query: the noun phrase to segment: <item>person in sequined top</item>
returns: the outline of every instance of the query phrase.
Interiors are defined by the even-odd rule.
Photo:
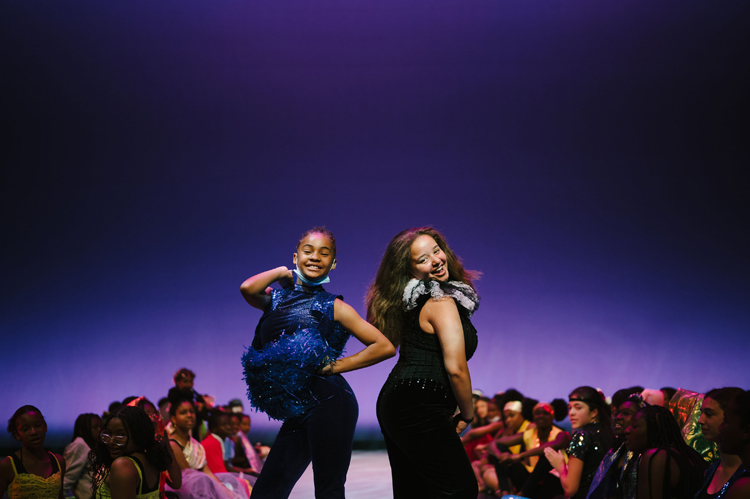
[[[695,499],[723,499],[728,489],[743,473],[744,467],[739,456],[722,452],[719,459],[709,466],[704,475],[704,483],[700,491],[696,494]],[[720,444],[719,427],[724,418],[724,411],[729,403],[734,397],[743,392],[742,388],[732,387],[726,387],[711,390],[705,394],[701,407],[701,412],[698,423],[706,440]]]
[[[739,394],[730,401],[724,412],[724,419],[720,427],[720,452],[736,455],[741,459],[744,470],[738,479],[728,489],[725,498],[730,499],[745,499],[750,497],[750,390]]]
[[[643,400],[640,394],[634,394],[615,407],[615,398],[613,395],[613,404],[614,410],[613,426],[615,441],[614,445],[602,460],[594,478],[587,499],[608,499],[614,497],[620,497],[626,499],[635,499],[637,486],[637,467],[636,463],[639,456],[628,450],[624,442],[625,429],[630,425],[635,414],[642,406]]]
[[[570,421],[574,432],[567,450],[568,460],[566,465],[563,453],[549,448],[545,449],[545,455],[552,466],[560,475],[560,481],[566,495],[574,499],[582,499],[586,497],[594,477],[601,461],[612,445],[613,437],[611,425],[610,409],[603,395],[593,387],[583,386],[575,389],[569,396],[568,412]]]
[[[686,444],[676,420],[671,412],[662,406],[647,405],[636,413],[630,425],[625,432],[625,439],[628,450],[641,456],[638,463],[637,495],[638,499],[691,498],[699,491],[707,464],[698,453]]]
[[[334,499],[344,498],[346,476],[351,458],[352,444],[358,413],[357,401],[347,382],[340,374],[372,365],[395,355],[395,348],[378,329],[365,321],[339,296],[328,293],[321,286],[329,280],[327,274],[336,267],[336,241],[332,233],[324,227],[315,227],[301,235],[293,255],[294,273],[284,266],[255,275],[240,285],[243,296],[250,305],[263,311],[252,345],[243,357],[250,404],[271,416],[284,421],[252,492],[253,498],[283,499],[289,496],[296,482],[312,461],[316,496]],[[341,358],[345,344],[351,333],[366,346],[358,353]],[[270,287],[275,281],[283,285],[280,291]]]
[[[477,348],[477,335],[470,318],[480,303],[471,280],[479,275],[466,271],[441,234],[433,228],[424,227],[404,230],[394,237],[387,246],[375,279],[368,292],[368,320],[384,332],[393,343],[400,346],[399,358],[380,393],[377,405],[377,416],[385,441],[392,472],[394,499],[411,499],[443,497],[476,499],[478,492],[477,481],[459,435],[474,418],[471,381],[467,363]]]

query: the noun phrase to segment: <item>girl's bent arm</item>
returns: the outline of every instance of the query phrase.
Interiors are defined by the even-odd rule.
[[[474,418],[471,381],[465,351],[464,333],[457,307],[452,298],[444,298],[439,300],[429,300],[424,306],[421,313],[420,323],[422,318],[431,324],[440,341],[443,354],[444,365],[449,377],[450,384],[458,405],[462,419],[467,420]]]
[[[261,310],[265,310],[270,298],[271,288],[269,286],[275,282],[289,279],[293,283],[293,275],[286,266],[282,266],[275,269],[269,270],[253,276],[246,280],[240,287],[242,295],[250,305]]]
[[[353,308],[340,299],[336,299],[334,303],[334,320],[353,334],[356,338],[367,347],[355,354],[338,360],[334,363],[326,366],[321,370],[321,374],[331,374],[351,371],[372,365],[395,355],[396,351],[391,342],[375,327],[361,318]]]

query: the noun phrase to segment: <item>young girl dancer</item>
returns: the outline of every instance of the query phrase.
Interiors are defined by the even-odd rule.
[[[351,457],[353,435],[358,414],[356,398],[341,373],[369,366],[395,355],[395,348],[377,329],[365,321],[338,296],[326,292],[321,285],[329,281],[328,274],[336,265],[336,242],[332,233],[323,227],[315,227],[301,236],[293,256],[294,271],[281,267],[252,276],[241,285],[241,292],[249,305],[264,311],[256,330],[252,345],[243,357],[250,404],[274,418],[284,421],[253,490],[253,499],[282,499],[288,497],[295,484],[312,460],[316,497],[328,499],[343,498],[345,481]],[[362,351],[347,357],[339,358],[351,333],[366,346]],[[268,286],[278,281],[284,289],[274,290]]]
[[[472,284],[473,273],[466,271],[441,234],[432,227],[405,230],[394,237],[387,247],[374,281],[368,293],[368,319],[387,334],[392,343],[401,345],[399,359],[381,391],[377,405],[377,415],[385,440],[392,471],[394,499],[440,498],[477,499],[478,485],[471,464],[458,435],[474,418],[471,383],[467,362],[477,348],[477,333],[469,320],[480,302]],[[453,416],[457,405],[460,411]]]
[[[27,405],[18,409],[9,420],[8,431],[15,439],[20,441],[22,445],[21,449],[0,461],[0,492],[6,492],[9,499],[19,499],[31,497],[42,499],[63,499],[62,477],[65,473],[65,461],[62,456],[55,454],[44,449],[44,445],[47,429],[47,425],[41,412],[35,406]]]

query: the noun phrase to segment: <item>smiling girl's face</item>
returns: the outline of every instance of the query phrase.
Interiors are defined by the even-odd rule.
[[[312,281],[318,281],[324,278],[336,266],[336,262],[333,243],[327,235],[317,232],[313,232],[301,240],[298,245],[297,251],[293,256],[293,261],[301,273],[307,278]]]

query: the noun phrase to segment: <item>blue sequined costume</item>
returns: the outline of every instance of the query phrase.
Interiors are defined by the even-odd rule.
[[[266,412],[270,417],[285,421],[281,427],[252,492],[254,499],[283,499],[288,497],[297,481],[312,461],[313,466],[316,497],[343,499],[347,471],[350,463],[354,431],[358,415],[357,401],[349,385],[341,375],[322,376],[315,373],[324,361],[339,359],[350,333],[334,321],[334,303],[338,296],[325,292],[321,286],[297,286],[273,291],[270,302],[259,322],[252,345],[242,358],[250,403],[254,408]]]
[[[325,292],[321,286],[309,287],[298,285],[293,288],[272,291],[270,304],[260,319],[252,345],[242,357],[250,404],[256,409],[265,413],[273,419],[282,420],[300,416],[320,402],[310,389],[311,380],[317,370],[325,361],[338,359],[342,354],[349,335],[348,331],[334,322],[334,302],[339,296]]]

